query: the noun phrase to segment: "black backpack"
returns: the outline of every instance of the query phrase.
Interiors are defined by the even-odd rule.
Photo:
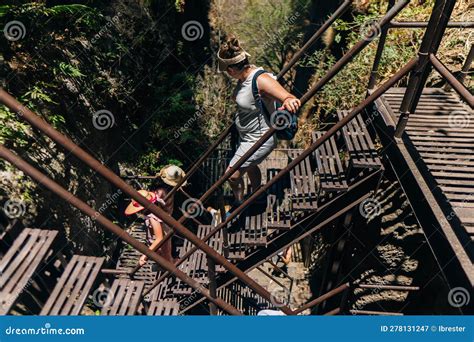
[[[252,81],[252,90],[253,96],[255,100],[256,105],[267,117],[272,127],[277,129],[276,135],[278,139],[283,140],[292,140],[295,136],[298,130],[298,120],[296,115],[291,113],[286,110],[277,110],[270,114],[267,109],[258,91],[257,78],[267,72],[264,70],[258,70],[254,75]],[[277,109],[282,105],[277,103]]]

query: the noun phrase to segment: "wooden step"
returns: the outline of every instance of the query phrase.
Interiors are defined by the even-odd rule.
[[[165,299],[158,301],[154,301],[151,303],[147,314],[149,315],[156,316],[175,316],[179,314],[179,304],[177,300],[173,299]]]
[[[268,302],[262,297],[246,286],[239,281],[236,281],[231,284],[217,291],[217,296],[221,298],[225,301],[231,304],[245,315],[256,315],[261,310],[272,308],[272,304]],[[218,315],[225,315],[226,313],[219,309],[218,311]]]
[[[103,257],[95,257],[74,255],[61,276],[41,312],[40,315],[79,315],[88,296],[95,282],[104,261]]]
[[[243,243],[244,243],[250,246],[265,246],[267,242],[266,238],[267,236],[267,213],[268,205],[256,205],[254,204],[246,211],[245,216],[245,226],[243,239]]]
[[[363,119],[361,115],[359,114],[346,125],[342,129],[343,136],[349,155],[349,162],[351,167],[356,168],[360,168],[381,169],[382,164],[371,138]],[[341,120],[349,114],[349,111],[341,110],[342,111],[337,111],[338,119]]]
[[[5,255],[10,247],[14,241],[20,234],[23,231],[24,227],[20,220],[14,219],[5,227],[0,226],[0,255]]]
[[[310,157],[309,156],[293,168],[290,172],[292,206],[293,210],[313,210],[317,208],[317,191],[316,189],[314,173],[311,167]],[[288,152],[289,158],[293,160],[301,154],[302,150],[300,149],[293,149]]]
[[[145,283],[144,281],[137,281],[126,279],[116,279],[113,283],[109,291],[112,298],[106,302],[101,311],[101,315],[107,315],[111,316],[116,315],[120,316],[131,315],[135,315],[140,304],[141,296],[144,289]]]
[[[267,229],[289,230],[291,226],[291,196],[290,179],[287,177],[283,177],[271,186],[268,190],[268,198]],[[271,180],[281,169],[269,168],[267,171],[267,180]]]
[[[316,161],[320,185],[320,190],[326,192],[343,191],[347,191],[348,187],[345,173],[339,156],[339,152],[336,146],[336,143],[333,136],[327,140],[317,149],[315,151],[313,155]],[[312,135],[313,142],[322,137],[327,132],[323,131],[315,131]]]
[[[15,240],[3,258],[0,263],[0,315],[7,315],[16,303],[23,291],[28,288],[34,275],[46,261],[46,259],[51,251],[52,244],[58,233],[57,231],[37,229],[25,228]]]

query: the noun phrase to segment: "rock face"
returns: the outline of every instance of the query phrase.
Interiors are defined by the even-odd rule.
[[[9,6],[5,12],[0,12],[0,26],[17,21],[25,31],[18,39],[6,40],[3,34],[0,38],[0,78],[5,89],[92,155],[114,171],[141,168],[140,172],[156,172],[159,166],[168,163],[175,153],[169,146],[157,159],[156,151],[170,142],[170,138],[195,111],[190,87],[192,78],[185,73],[191,63],[183,55],[189,47],[183,48],[183,38],[180,30],[176,28],[177,19],[184,15],[176,9],[174,1],[151,1],[146,5],[138,1],[118,0],[90,6],[62,4],[67,2],[55,1],[54,5],[32,4],[21,6]],[[118,210],[124,197],[106,181],[90,170],[69,153],[22,122],[17,115],[0,106],[0,141],[75,195],[113,220],[123,221],[123,217]],[[93,220],[87,217],[7,164],[0,161],[0,208],[9,200],[20,202],[25,209],[20,217],[26,225],[64,230],[68,243],[65,248],[90,255],[110,254],[116,239],[108,234]],[[181,139],[186,143],[200,135],[197,133],[187,140]],[[186,150],[192,155],[194,146]]]
[[[453,308],[447,305],[448,289],[424,236],[423,231],[417,223],[416,219],[407,199],[394,176],[387,170],[378,192],[372,199],[377,207],[373,215],[367,218],[363,217],[356,210],[352,227],[353,236],[348,243],[345,258],[341,267],[338,284],[344,282],[351,281],[355,283],[415,286],[421,287],[422,291],[397,291],[378,288],[372,289],[366,289],[356,288],[349,301],[349,309],[388,312],[401,312],[405,314],[454,313]],[[313,255],[311,283],[314,293],[318,293],[321,279],[324,275],[324,267],[329,246],[328,241],[324,235],[319,236]]]

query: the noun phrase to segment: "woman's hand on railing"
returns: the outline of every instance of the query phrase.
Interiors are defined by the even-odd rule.
[[[279,109],[279,110],[283,110],[284,109],[293,114],[297,114],[296,113],[299,109],[301,106],[301,101],[295,97],[289,97],[284,100],[282,105]]]

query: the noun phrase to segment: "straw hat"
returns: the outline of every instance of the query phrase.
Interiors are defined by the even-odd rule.
[[[125,215],[128,216],[135,214],[139,212],[145,208],[140,204],[134,200],[132,199],[131,203],[129,204],[125,210]],[[157,197],[155,193],[147,191],[148,190],[139,190],[138,193],[146,198],[150,203],[154,203],[157,201]]]
[[[160,171],[159,176],[162,180],[165,183],[171,186],[175,186],[185,177],[185,173],[180,167],[173,165],[167,165]],[[182,186],[186,185],[186,180],[182,185]]]

